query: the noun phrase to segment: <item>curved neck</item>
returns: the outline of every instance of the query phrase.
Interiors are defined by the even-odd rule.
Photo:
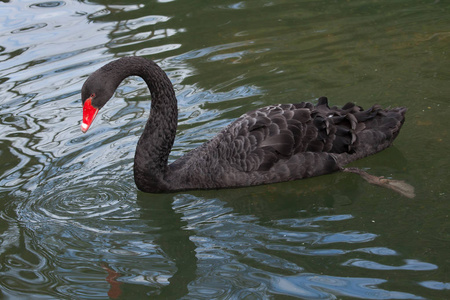
[[[138,142],[134,160],[134,171],[135,183],[139,189],[148,192],[156,192],[165,190],[166,184],[164,178],[167,168],[168,159],[176,134],[178,114],[177,105],[177,101],[172,84],[163,70],[152,61],[138,57],[125,57],[113,62],[117,65],[111,66],[111,70],[116,70],[110,79],[118,86],[122,80],[129,76],[140,76],[147,84],[151,94],[151,111],[143,132]],[[116,73],[118,69],[120,72]]]
[[[151,94],[151,112],[137,146],[134,161],[134,176],[137,187],[141,190],[149,192],[155,192],[164,190],[165,183],[164,178],[167,168],[168,158],[175,139],[178,117],[177,101],[172,84],[163,70],[152,61],[147,61],[139,67],[140,73],[135,75],[141,76],[147,84]]]
[[[165,190],[165,183],[164,178],[167,168],[168,158],[175,139],[178,117],[177,101],[173,87],[169,79],[162,69],[161,69],[153,62],[146,66],[146,71],[142,77],[149,87],[151,94],[151,112],[137,146],[134,161],[134,175],[136,184],[141,191],[154,192]]]

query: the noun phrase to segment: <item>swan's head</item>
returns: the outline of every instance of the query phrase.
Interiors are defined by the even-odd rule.
[[[112,97],[117,86],[111,83],[111,79],[107,76],[107,72],[101,68],[89,76],[83,85],[81,92],[83,105],[83,118],[81,126],[81,130],[85,133],[89,128],[96,116],[98,112],[106,103]]]

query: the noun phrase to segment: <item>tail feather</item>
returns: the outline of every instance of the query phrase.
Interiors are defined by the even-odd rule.
[[[393,142],[398,135],[405,119],[406,108],[401,107],[390,109],[383,109],[377,105],[367,110],[360,111],[353,113],[348,113],[353,115],[353,118],[346,118],[351,120],[356,119],[358,123],[352,132],[357,136],[351,146],[353,153],[341,153],[337,155],[337,160],[341,167],[353,161],[376,153],[383,150],[392,145]]]

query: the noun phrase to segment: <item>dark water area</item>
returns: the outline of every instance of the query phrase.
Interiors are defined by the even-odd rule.
[[[201,1],[37,1],[13,0],[0,3],[0,299],[421,299],[450,299],[450,175],[449,143],[450,87],[450,5],[445,1]],[[134,185],[132,168],[135,147],[149,113],[150,97],[145,83],[140,78],[127,78],[97,118],[93,127],[84,135],[80,129],[82,112],[80,90],[88,75],[111,60],[132,54],[155,60],[165,71],[174,84],[179,104],[179,125],[171,162],[204,142],[244,112],[270,104],[312,101],[326,95],[332,105],[343,105],[350,100],[365,108],[374,104],[408,107],[407,120],[392,148],[351,164],[375,175],[404,180],[416,187],[414,200],[369,184],[353,174],[337,173],[299,181],[248,188],[189,192],[161,195],[140,193]]]

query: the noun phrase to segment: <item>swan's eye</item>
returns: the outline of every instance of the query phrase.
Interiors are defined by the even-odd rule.
[[[90,98],[95,98],[96,94],[95,96],[95,93],[92,93],[90,96]]]

